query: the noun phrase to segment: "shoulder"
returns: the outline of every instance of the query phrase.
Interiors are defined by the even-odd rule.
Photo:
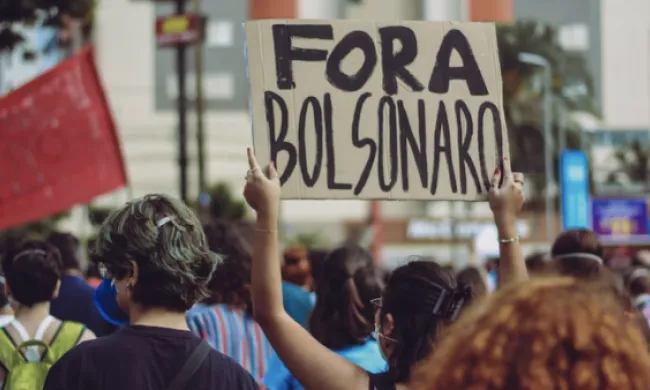
[[[211,349],[208,359],[209,369],[212,377],[216,373],[218,373],[218,377],[223,381],[224,388],[243,389],[259,389],[259,386],[250,373],[232,359],[229,357],[213,349]]]

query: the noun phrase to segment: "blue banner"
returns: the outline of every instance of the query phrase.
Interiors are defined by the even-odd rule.
[[[560,192],[561,190],[560,204],[562,219],[562,226],[563,230],[579,228],[590,228],[590,220],[589,167],[588,160],[586,154],[580,150],[566,150],[562,152],[560,160]]]

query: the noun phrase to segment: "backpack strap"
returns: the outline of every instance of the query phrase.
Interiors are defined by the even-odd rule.
[[[86,326],[82,324],[74,322],[64,321],[59,328],[50,344],[50,349],[52,353],[52,356],[55,361],[61,357],[67,352],[78,344],[82,336],[86,330]]]
[[[195,349],[177,375],[172,381],[166,390],[182,390],[186,387],[188,382],[207,358],[212,348],[205,340],[201,340],[201,342]]]
[[[15,365],[20,363],[20,360],[25,363],[25,360],[21,353],[17,350],[16,346],[13,342],[9,337],[4,328],[0,330],[0,363],[9,371],[13,369]],[[16,362],[16,352],[20,359]]]

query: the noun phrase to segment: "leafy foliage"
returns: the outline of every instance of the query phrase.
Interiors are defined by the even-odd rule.
[[[116,208],[104,206],[88,205],[88,219],[91,225],[95,227],[99,227],[103,222]]]
[[[621,184],[621,180],[632,183],[647,183],[650,176],[650,150],[642,145],[640,141],[632,141],[627,148],[622,147],[615,152],[615,157],[619,165],[619,170],[609,175],[608,181],[613,184]]]
[[[69,210],[46,218],[2,231],[0,231],[0,253],[4,252],[4,248],[12,242],[29,238],[33,238],[36,239],[45,237],[56,230],[59,221],[66,218],[70,215]]]
[[[234,196],[230,187],[227,183],[219,182],[210,188],[207,193],[211,196],[210,206],[209,204],[210,217],[214,219],[231,220],[241,220],[246,217],[247,207],[244,201]]]
[[[557,34],[553,27],[534,21],[519,21],[513,24],[501,25],[497,26],[497,36],[502,69],[504,105],[511,148],[511,158],[516,169],[526,172],[534,189],[533,196],[538,196],[550,184],[544,174],[544,158],[545,148],[552,148],[554,173],[559,165],[559,136],[562,128],[567,137],[566,147],[572,149],[581,149],[580,128],[565,119],[570,112],[581,111],[598,115],[597,105],[595,101],[593,80],[586,63],[585,57],[580,53],[573,53],[565,51],[557,40]],[[547,60],[551,68],[552,76],[551,84],[553,117],[552,132],[553,143],[545,146],[543,115],[543,89],[539,88],[545,81],[540,68],[523,62],[519,59],[522,53],[536,54]]]
[[[307,249],[319,249],[328,247],[327,243],[319,234],[315,232],[309,233],[299,233],[289,240],[288,241],[288,247],[303,247]]]
[[[12,28],[13,24],[20,23],[28,25],[32,25],[39,19],[44,18],[44,25],[54,27],[60,30],[64,30],[69,24],[70,20],[82,20],[85,27],[92,24],[92,20],[93,12],[96,6],[96,0],[0,0],[0,52],[5,51],[11,51],[18,44],[24,41],[23,37],[19,32]],[[86,29],[86,33],[90,32]]]

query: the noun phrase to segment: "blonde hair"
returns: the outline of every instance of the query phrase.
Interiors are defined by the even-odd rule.
[[[132,270],[132,260],[138,265],[138,279],[133,288],[133,300],[144,306],[153,307],[165,307],[181,311],[185,311],[198,301],[208,296],[207,286],[217,263],[218,258],[209,251],[202,227],[193,211],[182,202],[165,195],[153,194],[129,202],[109,215],[102,225],[96,244],[95,259],[105,264],[114,278],[120,279],[129,275]]]
[[[646,390],[650,381],[650,358],[646,343],[635,321],[629,318],[621,307],[610,286],[601,283],[580,281],[566,277],[536,279],[524,285],[508,286],[468,313],[449,329],[448,336],[442,340],[433,356],[415,370],[414,379],[418,390],[498,390],[502,389],[537,390],[555,389],[564,390],[610,390],[614,389]]]

